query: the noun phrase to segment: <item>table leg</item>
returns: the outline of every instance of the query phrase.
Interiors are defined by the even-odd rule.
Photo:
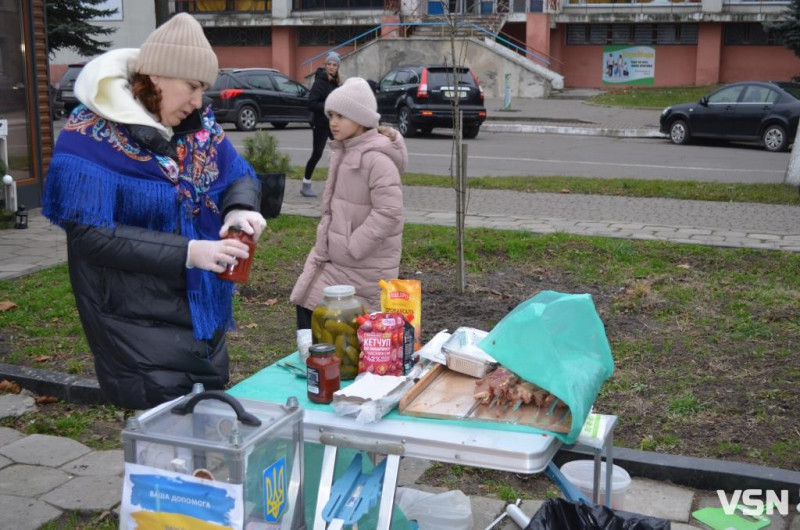
[[[326,522],[322,516],[322,513],[327,502],[330,497],[333,481],[337,453],[338,447],[331,445],[325,445],[324,451],[316,504],[314,519],[313,530],[326,530]]]
[[[378,530],[389,530],[391,526],[393,508],[395,499],[396,488],[399,471],[400,455],[392,454],[386,455],[386,465],[382,487],[381,498],[378,519]]]
[[[601,470],[601,463],[602,459],[601,454],[601,450],[594,450],[594,462],[593,485],[592,503],[598,504],[599,500],[599,490]]]
[[[606,501],[605,505],[610,508],[611,504],[612,490],[613,462],[613,428],[609,433],[605,444],[604,445],[604,449],[606,453],[606,474],[605,481]]]

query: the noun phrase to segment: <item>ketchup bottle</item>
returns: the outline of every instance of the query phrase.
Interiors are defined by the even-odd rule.
[[[247,282],[248,279],[255,250],[255,243],[250,235],[243,231],[239,226],[234,227],[230,227],[226,239],[237,239],[247,244],[249,251],[248,259],[237,259],[236,264],[227,266],[226,270],[218,274],[218,277],[224,280],[239,283]]]
[[[331,403],[333,399],[333,394],[340,389],[340,360],[336,353],[334,344],[313,344],[309,349],[309,356],[306,362],[307,366],[307,392],[309,400],[318,403]]]

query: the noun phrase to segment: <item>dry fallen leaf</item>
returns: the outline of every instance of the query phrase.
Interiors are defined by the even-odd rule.
[[[45,355],[41,355],[34,358],[34,362],[41,363],[46,362],[51,360],[53,358],[50,356]]]
[[[38,405],[56,403],[60,400],[57,397],[53,396],[39,396],[34,402]]]
[[[7,301],[0,301],[0,312],[4,312],[19,307],[13,302],[9,301],[5,300]]]
[[[561,189],[560,192],[562,194],[571,194],[571,190],[567,189]]]
[[[243,327],[247,329],[253,329],[258,328],[258,324],[256,323],[250,323],[244,326]]]
[[[687,269],[687,270],[691,268],[692,267],[688,264],[679,264],[675,267],[683,269]]]
[[[272,306],[278,303],[278,298],[274,298],[266,300],[265,305],[270,306]]]
[[[0,392],[14,394],[19,394],[21,390],[19,385],[10,381],[4,379],[4,380],[0,381]]]

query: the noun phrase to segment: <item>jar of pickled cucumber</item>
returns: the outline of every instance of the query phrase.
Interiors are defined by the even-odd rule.
[[[356,333],[359,326],[355,318],[365,313],[365,309],[355,297],[355,287],[348,285],[337,285],[327,287],[323,290],[324,300],[313,310],[311,321],[313,343],[327,343],[335,345],[335,352],[340,360],[340,374],[342,380],[350,380],[355,378],[358,373],[358,365],[360,353],[360,346]]]

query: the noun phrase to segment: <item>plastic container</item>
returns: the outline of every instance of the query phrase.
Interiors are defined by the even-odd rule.
[[[360,351],[360,346],[357,336],[358,324],[356,318],[365,313],[364,307],[355,297],[355,287],[348,285],[335,285],[326,287],[323,291],[324,298],[322,303],[315,307],[312,313],[311,322],[312,336],[314,344],[323,343],[333,344],[337,355],[341,361],[340,374],[342,380],[350,380],[355,378],[358,373],[358,366]]]
[[[306,362],[307,368],[307,394],[310,401],[325,404],[332,402],[334,393],[340,389],[340,361],[335,352],[333,344],[315,344],[309,347],[309,356]]]
[[[560,469],[563,475],[591,500],[593,495],[594,460],[576,460],[564,464]],[[614,465],[612,470],[611,501],[611,509],[624,510],[625,497],[631,482],[629,474],[621,467]],[[601,462],[598,503],[605,504],[606,497],[605,493],[606,463]]]
[[[249,256],[245,259],[238,259],[235,265],[229,265],[224,272],[218,273],[218,277],[224,280],[239,283],[248,282],[253,256],[255,252],[255,243],[250,235],[245,232],[238,227],[230,227],[226,239],[237,239],[248,245],[249,251]]]
[[[487,336],[488,332],[468,327],[459,327],[443,345],[442,350],[445,355],[447,367],[452,370],[478,378],[482,377],[497,365],[496,361],[477,346],[480,341]]]
[[[139,417],[129,419],[122,433],[125,468],[119,528],[166,527],[167,523],[184,528],[197,528],[202,521],[220,521],[218,526],[244,528],[279,528],[283,530],[306,529],[302,496],[303,442],[303,410],[293,396],[284,404],[235,398],[225,392],[209,391],[194,393],[142,413]]]

